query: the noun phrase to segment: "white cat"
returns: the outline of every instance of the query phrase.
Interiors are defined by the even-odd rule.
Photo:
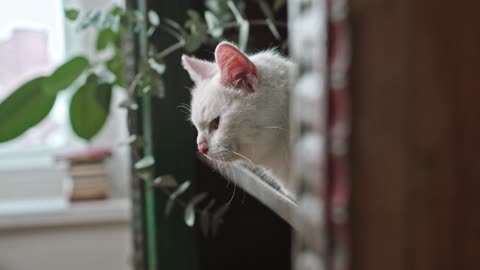
[[[223,162],[229,162],[244,160],[258,164],[273,174],[275,183],[271,183],[278,189],[288,194],[284,187],[290,173],[289,120],[289,97],[288,89],[290,77],[293,72],[294,64],[287,59],[270,50],[247,56],[231,43],[223,42],[216,47],[214,63],[182,55],[183,66],[188,72],[195,85],[192,91],[191,112],[191,120],[198,131],[197,142],[199,151],[211,159]]]

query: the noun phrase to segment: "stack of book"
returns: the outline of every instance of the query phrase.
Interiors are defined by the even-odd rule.
[[[99,149],[94,149],[72,154],[71,154],[66,157],[70,165],[69,171],[73,184],[70,198],[72,201],[105,199],[109,196],[110,190],[109,180],[110,176],[108,161],[111,154],[111,150]]]

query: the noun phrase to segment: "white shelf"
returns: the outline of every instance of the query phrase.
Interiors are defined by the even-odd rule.
[[[45,209],[44,211],[38,210],[33,212],[18,214],[4,214],[0,215],[0,230],[5,229],[9,229],[35,227],[56,226],[79,225],[105,223],[126,223],[130,222],[131,216],[131,203],[129,198],[119,198],[117,199],[110,199],[98,201],[82,202],[77,202],[71,203],[66,209],[51,210]]]
[[[251,195],[270,209],[294,228],[296,228],[296,222],[294,222],[294,217],[296,206],[295,202],[274,188],[248,168],[239,164],[232,164],[232,169],[224,170],[220,173],[231,181],[233,181]],[[203,158],[199,158],[208,164],[209,162]]]

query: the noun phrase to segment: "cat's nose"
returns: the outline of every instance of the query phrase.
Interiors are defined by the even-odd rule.
[[[207,154],[208,152],[208,146],[205,144],[207,143],[201,142],[199,143],[198,144],[198,150],[203,154]]]

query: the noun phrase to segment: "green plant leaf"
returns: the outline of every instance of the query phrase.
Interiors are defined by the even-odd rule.
[[[158,74],[160,75],[164,74],[166,67],[165,63],[161,63],[156,60],[155,58],[151,57],[148,59],[148,63],[150,67],[150,68]]]
[[[148,37],[151,37],[155,32],[156,28],[154,26],[150,26],[147,31],[146,33]]]
[[[153,167],[155,163],[155,159],[150,155],[148,155],[138,161],[134,164],[134,168],[137,170],[147,169]]]
[[[267,24],[274,37],[278,40],[281,40],[281,37],[277,28],[275,24],[275,19],[272,11],[270,7],[264,0],[259,0],[258,3],[262,11],[266,17],[267,19]]]
[[[249,35],[249,30],[250,26],[249,22],[245,20],[240,24],[239,33],[239,47],[242,51],[246,51],[248,43]]]
[[[188,52],[193,52],[195,51],[202,46],[202,45],[207,39],[208,32],[208,27],[205,25],[198,25],[192,24],[190,29],[191,33],[184,36],[185,43],[183,48]]]
[[[121,108],[126,109],[134,111],[138,110],[139,107],[137,103],[134,101],[130,99],[127,99],[123,101],[119,104],[120,109]]]
[[[192,9],[188,9],[187,11],[187,15],[194,21],[197,22],[201,20],[201,17],[197,10]]]
[[[206,207],[202,210],[201,209],[199,224],[200,222],[200,227],[202,234],[206,237],[207,237],[210,230],[210,226],[211,220],[209,212],[214,205],[215,203],[215,199],[211,199],[213,200],[210,200]]]
[[[96,95],[97,93],[97,101],[103,110],[107,113],[110,111],[111,100],[112,94],[113,85],[112,85],[108,83],[101,83],[97,88]]]
[[[80,12],[78,10],[74,9],[67,9],[63,12],[65,13],[65,17],[71,21],[75,21],[78,17]]]
[[[169,26],[173,29],[177,31],[183,36],[189,35],[188,34],[182,26],[177,22],[173,20],[166,18],[163,21]]]
[[[227,4],[229,8],[234,16],[236,21],[239,23],[240,23],[245,20],[239,9],[235,3],[235,2],[231,0],[227,0]]]
[[[229,204],[225,204],[217,208],[217,210],[213,213],[211,225],[212,227],[211,226],[212,235],[214,236],[218,233],[219,227],[223,222],[223,216],[228,212],[229,208]]]
[[[204,15],[210,34],[215,38],[220,38],[223,34],[224,30],[223,23],[217,18],[213,12],[207,10]]]
[[[100,31],[97,36],[96,47],[97,51],[100,51],[106,49],[109,44],[114,42],[116,38],[116,33],[109,28],[105,28]]]
[[[123,8],[120,6],[116,5],[114,6],[113,6],[109,13],[111,14],[109,15],[116,16],[123,15],[124,11],[123,13]]]
[[[79,88],[73,96],[70,105],[70,121],[74,132],[80,137],[87,140],[92,139],[101,129],[105,123],[109,112],[104,110],[104,109],[99,103],[97,97],[98,77],[92,73],[87,79],[84,85]]]
[[[164,82],[162,78],[157,76],[158,77],[153,78],[153,80],[152,84],[153,88],[150,92],[151,95],[158,98],[165,98],[166,94],[165,86]]]
[[[80,22],[78,26],[81,30],[85,29],[91,26],[98,27],[102,15],[100,11],[94,11],[96,12],[91,11],[90,10]]]
[[[277,11],[285,5],[287,0],[275,0],[273,4],[273,10],[276,12]]]
[[[129,136],[129,138],[124,141],[119,143],[118,146],[122,146],[136,144],[140,139],[141,138],[134,134],[133,134]]]
[[[174,177],[171,175],[164,175],[156,178],[152,183],[152,185],[156,188],[173,188],[178,186],[178,184]]]
[[[153,177],[154,173],[154,168],[155,160],[153,156],[149,155],[147,155],[135,163],[134,166],[137,175],[141,178],[145,180],[149,180]]]
[[[192,227],[195,223],[195,209],[196,205],[205,199],[208,195],[208,194],[204,192],[205,193],[201,193],[194,196],[187,205],[185,209],[184,216],[184,218],[186,225]]]
[[[165,215],[168,216],[171,212],[173,208],[176,198],[182,194],[190,187],[191,183],[190,181],[185,181],[173,192],[170,195],[166,205],[165,211]]]
[[[148,14],[148,19],[150,24],[154,26],[158,26],[160,23],[160,18],[158,14],[153,10],[149,10],[147,16]]]
[[[194,227],[193,226],[195,223],[195,212],[194,207],[190,204],[189,203],[185,209],[184,216],[184,218],[185,224],[190,227]]]
[[[55,95],[59,92],[67,88],[75,82],[78,78],[89,66],[89,62],[84,56],[78,56],[71,59],[59,67],[48,77],[43,80],[43,88],[46,94]]]
[[[115,54],[114,55],[111,59],[106,62],[106,66],[108,70],[109,70],[114,74],[116,78],[115,80],[115,84],[119,86],[123,86],[123,60],[121,52],[117,50],[115,50]]]
[[[56,96],[46,94],[43,90],[43,82],[46,77],[39,77],[41,78],[36,78],[22,85],[9,96],[0,103],[0,142],[8,141],[17,137],[43,120],[49,113],[55,102]]]

